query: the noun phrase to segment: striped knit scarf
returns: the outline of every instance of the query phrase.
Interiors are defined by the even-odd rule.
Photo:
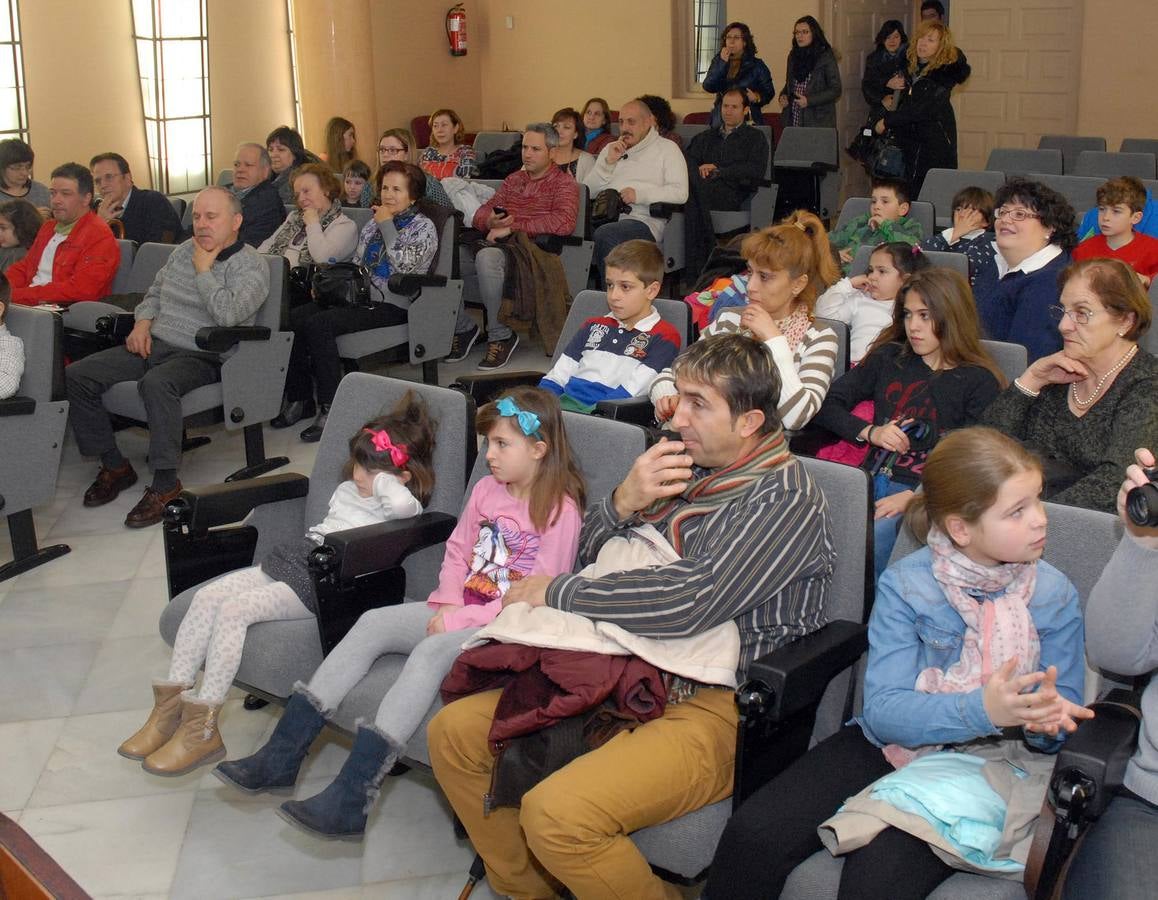
[[[301,247],[298,265],[305,266],[313,262],[326,262],[326,260],[316,261],[312,259],[306,239],[306,226],[300,209],[296,208],[289,213],[285,223],[276,233],[267,254],[276,256],[282,255],[291,244],[300,243]],[[341,212],[340,200],[335,199],[328,210],[321,214],[319,222],[323,232]]]
[[[778,427],[764,437],[753,450],[730,465],[713,471],[706,476],[689,484],[683,492],[675,497],[658,500],[639,515],[644,522],[656,524],[671,516],[668,526],[671,543],[677,552],[682,553],[682,526],[690,519],[711,513],[743,495],[754,481],[783,467],[792,457],[782,430]]]

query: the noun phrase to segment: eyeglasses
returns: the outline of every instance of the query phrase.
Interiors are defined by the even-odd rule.
[[[994,211],[994,219],[997,220],[1005,218],[1015,222],[1021,222],[1031,218],[1041,219],[1040,215],[1020,207],[1016,208],[1000,207]]]
[[[383,154],[388,154],[392,155],[403,154],[407,152],[407,148],[403,147],[391,147],[379,146],[379,152]]]
[[[1067,310],[1063,306],[1057,305],[1051,305],[1048,309],[1050,317],[1055,324],[1060,324],[1063,317],[1068,316],[1075,325],[1087,325],[1095,313],[1084,309]]]

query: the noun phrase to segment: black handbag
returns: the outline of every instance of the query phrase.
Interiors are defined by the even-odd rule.
[[[311,292],[315,303],[322,308],[368,306],[371,302],[371,290],[369,274],[363,266],[352,262],[339,262],[316,266],[311,281]]]
[[[616,222],[623,213],[630,212],[631,206],[623,202],[618,190],[611,188],[598,192],[592,202],[589,220],[592,231],[603,225]]]
[[[866,164],[869,175],[874,178],[888,178],[901,179],[905,177],[906,167],[903,152],[893,139],[891,133],[887,132],[875,139]]]

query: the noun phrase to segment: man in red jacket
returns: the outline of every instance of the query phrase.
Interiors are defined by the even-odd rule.
[[[12,288],[11,299],[14,303],[33,306],[45,303],[70,304],[77,301],[98,300],[108,295],[120,261],[119,247],[109,227],[91,208],[94,187],[91,171],[78,163],[67,163],[52,171],[50,186],[50,206],[53,216],[41,228],[26,256],[8,268],[6,274]]]

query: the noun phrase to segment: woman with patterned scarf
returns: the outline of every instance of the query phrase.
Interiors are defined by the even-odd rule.
[[[284,428],[316,413],[315,422],[300,433],[304,442],[319,441],[334,396],[343,373],[336,338],[344,334],[402,324],[407,321],[407,298],[387,292],[387,281],[393,273],[427,273],[438,251],[438,233],[431,219],[417,209],[415,201],[424,196],[426,176],[416,165],[389,161],[377,174],[380,202],[371,221],[362,229],[352,261],[366,267],[371,281],[370,305],[323,308],[312,301],[290,312],[295,338],[287,375],[282,414],[271,422],[272,427]]]
[[[279,228],[257,248],[259,253],[284,256],[291,267],[306,266],[313,262],[320,263],[349,260],[357,244],[358,232],[356,224],[341,212],[342,185],[328,166],[318,163],[307,163],[294,171],[292,182],[297,207]]]

